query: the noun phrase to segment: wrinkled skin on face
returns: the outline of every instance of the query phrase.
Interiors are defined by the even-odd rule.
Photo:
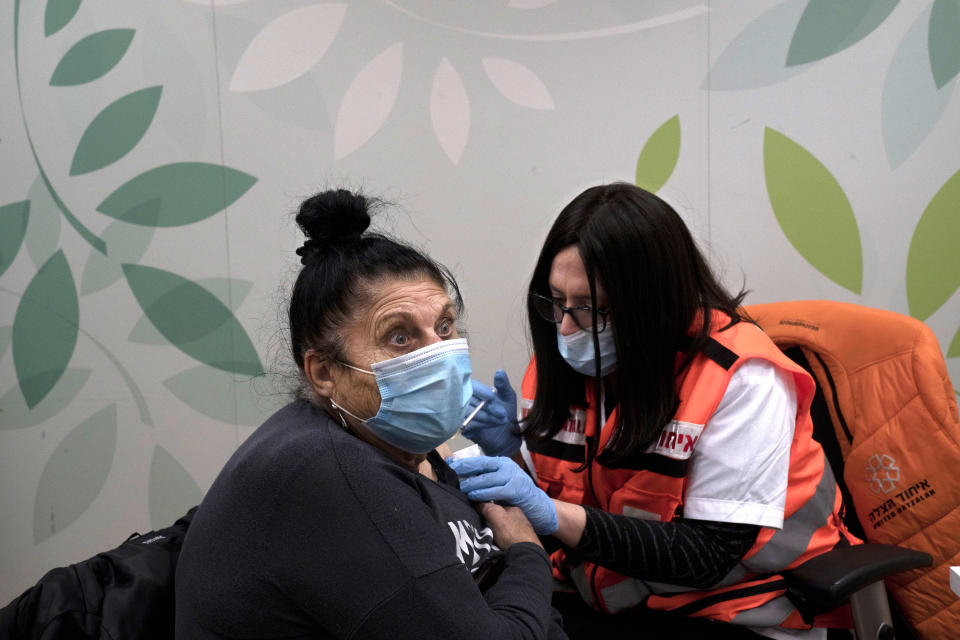
[[[331,399],[355,415],[364,418],[372,417],[379,411],[380,395],[374,376],[346,367],[343,363],[369,371],[372,364],[400,356],[443,340],[460,338],[455,325],[457,319],[454,304],[442,286],[427,277],[386,278],[368,284],[364,303],[356,307],[342,330],[343,349],[340,362],[323,358],[310,349],[303,358],[305,375],[327,410],[338,422],[342,420],[354,434],[385,452],[392,458],[414,470],[425,460],[425,454],[413,454],[402,451],[384,442],[358,421],[329,405]]]

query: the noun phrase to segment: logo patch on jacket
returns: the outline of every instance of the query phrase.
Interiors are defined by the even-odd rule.
[[[890,456],[885,454],[874,454],[868,461],[865,471],[865,479],[873,493],[880,494],[888,494],[895,490],[900,479],[900,469],[896,464],[895,460]]]
[[[647,452],[662,455],[677,460],[687,460],[692,455],[695,445],[703,430],[704,425],[678,421],[674,420],[667,424],[661,432],[659,439],[647,448]]]

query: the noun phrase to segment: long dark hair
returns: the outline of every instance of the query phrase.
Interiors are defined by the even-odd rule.
[[[314,349],[324,358],[343,359],[340,329],[357,309],[368,303],[369,286],[381,278],[427,277],[446,290],[450,296],[459,315],[462,310],[462,301],[457,283],[450,272],[421,251],[378,233],[367,232],[373,210],[381,206],[382,202],[342,189],[321,192],[305,200],[300,207],[295,220],[308,240],[297,251],[303,266],[293,287],[288,312],[291,353],[302,375],[304,364],[304,355],[308,349]],[[311,396],[301,383],[300,395]]]
[[[548,233],[530,283],[530,292],[550,296],[549,275],[555,256],[566,247],[576,246],[590,281],[592,306],[596,308],[596,283],[600,283],[608,297],[609,323],[606,330],[613,331],[618,361],[612,389],[619,404],[619,420],[598,461],[614,468],[626,457],[645,448],[672,418],[678,406],[677,374],[683,371],[706,344],[714,311],[720,311],[736,322],[745,318],[739,306],[747,292],[730,295],[715,277],[680,216],[664,200],[627,182],[592,187],[581,193],[562,210]],[[537,388],[532,408],[525,421],[525,434],[541,440],[553,437],[567,420],[571,401],[584,400],[585,378],[566,364],[557,349],[557,326],[537,315],[528,297],[528,317],[537,366]],[[597,451],[588,443],[587,464]],[[595,352],[599,361],[597,335],[594,331]],[[677,354],[683,354],[678,369]]]

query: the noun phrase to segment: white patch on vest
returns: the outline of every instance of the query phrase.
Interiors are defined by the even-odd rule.
[[[533,405],[533,400],[523,397],[521,397],[519,402],[518,411],[519,414],[518,419],[522,419],[526,417]]]
[[[646,448],[646,453],[653,453],[661,455],[677,460],[688,460],[692,454],[697,441],[703,431],[704,425],[678,421],[674,420],[667,424],[663,429],[658,440]]]
[[[571,409],[567,420],[556,435],[552,439],[555,441],[572,445],[585,445],[585,411],[581,409]],[[518,404],[519,419],[523,420],[528,415],[533,405],[533,400],[526,398],[521,398]]]
[[[585,445],[585,421],[586,415],[584,410],[576,409],[571,409],[568,419],[553,438],[553,440],[567,444],[576,445]]]

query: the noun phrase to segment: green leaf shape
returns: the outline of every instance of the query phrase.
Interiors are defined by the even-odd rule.
[[[830,172],[808,151],[786,136],[770,128],[766,128],[764,139],[764,165],[767,190],[776,219],[790,242],[807,261],[825,276],[856,294],[860,294],[862,285],[862,251],[860,234],[852,208],[842,188]]]
[[[70,22],[77,12],[81,4],[81,0],[48,0],[45,10],[44,21],[44,33],[47,38],[60,30]]]
[[[237,310],[251,290],[253,282],[245,280],[224,278],[205,278],[194,281],[214,295],[233,312]],[[152,345],[162,345],[167,344],[167,340],[161,335],[145,315],[139,319],[127,339],[136,343]]]
[[[156,329],[172,344],[188,355],[205,364],[224,371],[253,376],[261,375],[264,371],[256,351],[245,331],[229,308],[203,287],[178,275],[157,268],[125,263],[123,269],[129,285],[141,307]]]
[[[108,257],[93,249],[90,250],[81,278],[80,287],[80,295],[88,295],[103,289],[111,285],[123,276],[120,264],[138,262],[147,250],[155,233],[155,227],[149,226],[133,225],[116,219],[103,230],[101,237],[111,249]]]
[[[65,528],[83,514],[99,494],[105,483],[113,462],[117,436],[117,418],[116,405],[109,405],[86,419],[69,433],[57,447],[42,472],[35,500],[34,515],[34,541],[39,544]]]
[[[809,63],[828,57],[853,45],[871,33],[882,23],[898,4],[897,0],[810,0],[799,21],[791,41],[786,63],[788,67]]]
[[[908,253],[906,278],[908,306],[911,316],[924,321],[946,302],[960,286],[960,252],[957,247],[957,241],[960,236],[960,170],[952,175],[934,196],[922,214],[913,234]]]
[[[29,219],[30,204],[29,200],[25,200],[8,204],[0,207],[0,276],[4,273],[14,260],[24,240]]]
[[[0,327],[0,361],[4,357],[9,346],[12,334],[12,325],[8,325]],[[4,405],[0,404],[1,409]]]
[[[55,252],[59,245],[61,230],[61,216],[58,206],[51,196],[42,178],[38,177],[31,186],[28,193],[28,198],[30,202],[30,213],[26,232],[25,243],[32,262],[38,268],[46,262]]]
[[[28,407],[19,388],[15,386],[8,390],[0,399],[0,431],[14,430],[33,426],[43,423],[57,415],[75,398],[88,380],[91,370],[68,368],[64,373],[51,392],[33,408]]]
[[[679,157],[681,142],[681,129],[678,113],[662,124],[651,136],[645,144],[638,158],[636,168],[636,185],[652,193],[656,193],[667,181],[674,171]]]
[[[935,83],[938,89],[942,88],[960,72],[960,0],[936,0],[932,6],[929,24],[928,37],[928,48],[931,68]]]
[[[947,352],[947,357],[950,358],[956,357],[960,357],[960,328],[958,328],[957,332],[954,336]]]
[[[126,52],[135,33],[135,29],[111,29],[97,32],[80,40],[69,49],[57,65],[50,80],[50,86],[73,86],[87,83],[102,77],[117,65]]]
[[[148,507],[152,528],[159,529],[170,525],[191,508],[200,503],[203,497],[203,492],[184,467],[164,448],[157,445],[153,452],[150,469],[148,493]]]
[[[21,299],[15,315],[12,336],[14,364],[20,388],[29,408],[33,408],[50,392],[65,370],[71,358],[77,341],[79,310],[77,295],[73,277],[64,253],[61,249],[43,265],[28,286]]]
[[[147,171],[131,179],[108,196],[97,208],[100,213],[135,224],[169,227],[191,224],[209,217],[221,211],[242,196],[256,182],[256,178],[243,172],[221,165],[198,162],[181,162],[161,166]]]
[[[249,379],[239,379],[234,375],[202,365],[182,372],[164,381],[163,385],[185,404],[202,414],[224,423],[248,426],[258,426],[274,411],[279,407],[269,398],[257,395],[252,388]]]
[[[152,86],[123,96],[105,107],[94,119],[86,129],[79,142],[73,158],[70,170],[70,176],[80,175],[100,169],[115,162],[131,151],[140,141],[146,133],[156,113],[162,91],[162,86]]]

